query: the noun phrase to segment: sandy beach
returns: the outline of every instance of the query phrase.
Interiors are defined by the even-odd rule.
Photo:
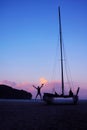
[[[81,100],[78,105],[63,105],[65,104],[59,105],[47,105],[42,101],[39,102],[35,101],[31,101],[25,100],[27,101],[18,100],[20,101],[12,100],[0,100],[0,130],[86,130],[87,128],[87,100]]]

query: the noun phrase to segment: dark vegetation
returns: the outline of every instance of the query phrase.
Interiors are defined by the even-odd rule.
[[[32,98],[32,94],[29,92],[27,92],[23,90],[18,90],[11,87],[7,85],[0,85],[0,99],[31,99]]]

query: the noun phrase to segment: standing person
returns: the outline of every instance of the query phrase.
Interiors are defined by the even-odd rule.
[[[41,88],[42,88],[44,84],[42,84],[40,88],[39,86],[37,87],[36,87],[33,85],[34,88],[37,89],[37,93],[35,99],[36,99],[39,94],[40,98],[42,98],[41,93]]]
[[[69,91],[69,96],[73,96],[73,91],[72,93],[71,87]]]

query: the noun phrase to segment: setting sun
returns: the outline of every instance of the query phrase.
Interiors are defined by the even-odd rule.
[[[43,78],[40,78],[40,84],[46,84],[48,82],[45,78],[41,77]]]

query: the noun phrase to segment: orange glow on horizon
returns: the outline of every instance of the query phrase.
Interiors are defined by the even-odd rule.
[[[45,78],[41,77],[43,78],[40,78],[40,84],[46,84],[48,82]]]

